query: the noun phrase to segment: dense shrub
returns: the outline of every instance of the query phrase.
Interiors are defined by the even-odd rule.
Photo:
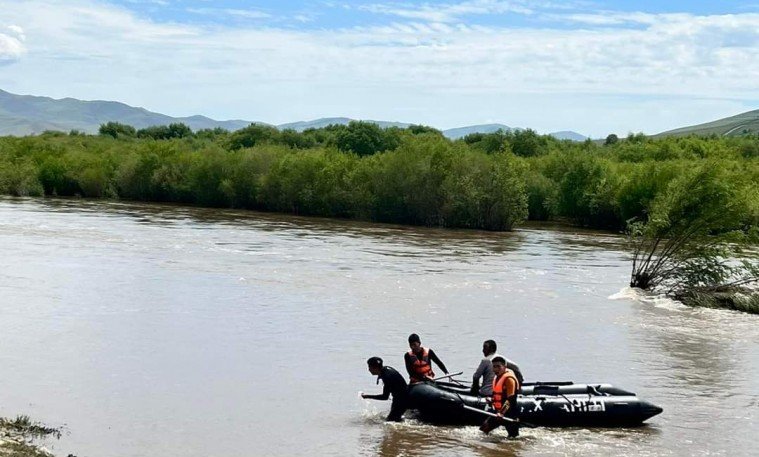
[[[647,221],[652,203],[666,192],[670,183],[704,163],[715,160],[724,167],[724,177],[740,187],[740,194],[751,196],[742,214],[745,226],[759,223],[759,138],[696,137],[653,139],[640,134],[610,141],[573,143],[539,135],[529,130],[470,135],[459,141],[448,140],[437,130],[422,126],[383,129],[372,123],[355,122],[299,132],[255,124],[232,133],[222,129],[205,129],[194,133],[183,123],[139,130],[117,123],[104,124],[98,136],[50,132],[36,137],[0,137],[0,193],[12,195],[47,195],[177,202],[216,207],[231,207],[437,226],[508,230],[526,219],[541,220],[568,219],[584,226],[622,230],[629,220]]]

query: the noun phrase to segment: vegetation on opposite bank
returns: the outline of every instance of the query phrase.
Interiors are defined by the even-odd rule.
[[[424,126],[382,129],[372,123],[356,122],[299,132],[255,124],[232,133],[221,129],[193,131],[181,123],[138,130],[119,123],[102,124],[99,135],[51,132],[34,137],[0,137],[0,193],[15,195],[52,195],[183,203],[214,207],[227,207],[430,226],[509,230],[524,220],[567,220],[582,226],[620,231],[630,230],[637,241],[640,258],[631,285],[655,290],[676,279],[649,281],[645,275],[686,274],[682,267],[700,261],[714,264],[731,252],[722,249],[734,242],[725,238],[706,256],[681,258],[662,248],[674,236],[685,237],[675,247],[681,253],[698,253],[700,244],[726,234],[751,233],[759,224],[759,137],[689,137],[653,139],[641,134],[620,138],[610,134],[603,143],[562,141],[527,130],[469,135],[457,141],[446,139],[440,131]],[[668,293],[684,296],[697,289],[667,288]],[[701,199],[714,195],[704,217]],[[722,282],[737,272],[722,266]],[[696,220],[698,230],[691,234],[685,229]],[[668,265],[655,261],[662,256],[675,262]],[[709,185],[698,187],[705,175]],[[741,243],[754,243],[748,236]]]
[[[354,122],[347,126],[335,126],[298,132],[255,125],[231,133],[220,129],[193,132],[182,124],[141,129],[115,123],[103,124],[100,136],[50,132],[36,137],[0,137],[0,193],[15,195],[53,195],[184,203],[214,207],[229,207],[432,226],[509,230],[526,219],[541,220],[567,219],[584,226],[624,231],[629,219],[645,220],[650,205],[676,178],[693,173],[700,167],[720,166],[731,186],[755,195],[759,174],[759,138],[672,138],[653,140],[637,134],[621,140],[610,134],[605,143],[560,141],[528,130],[506,133],[474,134],[457,141],[448,140],[437,130],[422,126],[382,129],[371,123]],[[756,204],[744,213],[746,225],[757,223]]]

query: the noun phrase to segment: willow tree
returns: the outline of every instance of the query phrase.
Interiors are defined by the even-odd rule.
[[[629,224],[629,231],[634,247],[630,286],[665,294],[689,304],[726,307],[759,313],[759,299],[755,287],[759,282],[757,208],[759,185],[755,182],[739,182],[718,162],[708,162],[671,182],[665,191],[652,202],[646,221],[634,221]]]

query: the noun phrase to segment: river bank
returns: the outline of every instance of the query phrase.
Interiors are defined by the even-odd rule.
[[[49,451],[39,444],[39,441],[46,438],[52,438],[59,439],[61,435],[60,430],[32,421],[28,416],[18,416],[14,419],[0,417],[0,456],[15,457],[54,457]]]

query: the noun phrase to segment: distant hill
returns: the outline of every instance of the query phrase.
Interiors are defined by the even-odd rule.
[[[442,131],[443,135],[450,139],[459,139],[474,133],[493,133],[501,129],[507,132],[511,131],[515,129],[503,124],[485,124],[468,126],[448,129]],[[289,129],[293,129],[299,132],[311,128],[321,128],[331,125],[346,125],[355,119],[343,117],[334,117],[332,118],[322,118],[310,121],[303,121],[291,123],[281,124],[277,126],[280,130]],[[548,134],[560,140],[584,141],[586,137],[578,133],[571,131],[562,131]],[[406,128],[414,124],[407,123],[369,120],[364,120],[364,122],[373,123],[383,128],[393,127]]]
[[[512,130],[511,127],[501,124],[482,124],[480,125],[475,125],[463,127],[448,129],[443,131],[444,136],[451,139],[458,139],[474,133],[494,133],[501,129],[507,132]]]
[[[331,118],[322,118],[310,121],[302,121],[277,125],[277,128],[281,130],[288,129],[292,129],[300,132],[312,128],[316,129],[325,127],[329,125],[346,125],[350,122],[356,120],[351,118],[341,117],[333,117]],[[406,128],[413,124],[407,123],[370,120],[364,120],[364,122],[373,123],[382,128],[397,127],[402,128]]]
[[[709,135],[714,134],[722,136],[739,136],[749,134],[755,134],[759,133],[759,110],[754,110],[748,112],[710,122],[663,132],[653,136],[654,137],[684,136],[691,135]]]
[[[218,121],[201,115],[186,117],[173,117],[117,102],[109,101],[84,101],[72,98],[56,99],[48,97],[13,94],[0,89],[0,135],[14,135],[18,136],[38,134],[48,130],[64,131],[77,130],[87,133],[97,133],[100,125],[112,121],[130,125],[138,129],[156,125],[165,125],[182,122],[194,130],[218,127],[233,131],[247,126],[254,122],[243,120]],[[457,139],[472,133],[492,133],[500,129],[510,132],[514,128],[501,124],[481,124],[444,130],[443,134],[448,138]],[[277,128],[301,131],[311,128],[321,128],[333,124],[347,125],[352,119],[345,117],[334,117],[281,124]],[[550,133],[556,138],[583,141],[586,137],[571,131]],[[364,120],[384,128],[393,127],[406,128],[413,124],[407,123],[370,120]]]
[[[558,131],[560,132],[555,132],[548,134],[560,140],[568,140],[580,142],[584,141],[589,138],[585,136],[573,131]]]
[[[297,131],[302,131],[311,128],[322,128],[331,125],[346,125],[354,119],[343,117],[336,117],[332,118],[322,118],[310,121],[304,121],[277,125],[278,129],[293,129]],[[445,136],[451,139],[456,139],[461,138],[472,133],[493,133],[500,129],[508,131],[512,128],[501,124],[486,124],[484,125],[476,125],[464,127],[454,128],[442,131]],[[407,123],[367,120],[363,120],[363,122],[373,123],[383,128],[393,127],[406,128],[413,124]]]
[[[450,129],[443,131],[443,134],[450,139],[455,139],[462,138],[473,133],[493,133],[501,129],[507,132],[515,130],[521,130],[518,128],[514,128],[501,124],[484,124]],[[560,131],[547,134],[561,140],[568,140],[581,142],[587,139],[585,136],[573,131]]]
[[[0,89],[0,135],[25,135],[41,133],[45,130],[55,130],[68,131],[74,129],[89,133],[96,133],[101,124],[111,121],[115,121],[131,125],[137,128],[143,128],[155,125],[166,125],[177,122],[183,122],[194,130],[220,127],[233,131],[248,126],[252,122],[240,120],[218,121],[202,116],[181,117],[177,118],[130,106],[119,102],[105,101],[83,101],[71,98],[57,99],[45,97],[12,94]]]

